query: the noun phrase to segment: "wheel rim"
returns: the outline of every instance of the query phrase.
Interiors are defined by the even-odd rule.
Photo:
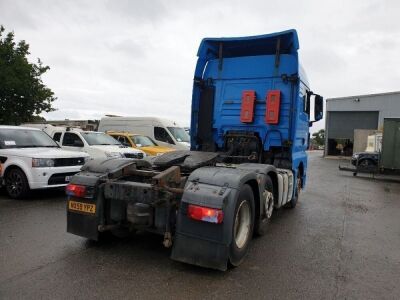
[[[250,233],[251,219],[251,215],[249,202],[245,199],[240,205],[237,211],[235,219],[234,230],[234,237],[236,246],[240,249],[244,247],[248,239],[249,233]]]
[[[273,195],[272,193],[268,192],[269,193],[266,199],[266,203],[265,207],[266,207],[265,211],[267,219],[270,219],[272,215],[274,206]]]
[[[297,179],[296,185],[296,189],[297,195],[299,195],[301,190],[301,179],[300,174],[298,174]]]
[[[7,178],[6,183],[9,194],[13,196],[17,196],[21,193],[22,189],[22,180],[21,176],[17,173],[13,172],[11,172]]]

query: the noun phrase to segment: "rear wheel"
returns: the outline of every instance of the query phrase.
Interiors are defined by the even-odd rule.
[[[20,199],[26,197],[30,189],[29,188],[28,180],[27,180],[26,176],[22,170],[15,168],[7,172],[5,176],[5,184],[8,195],[12,198],[16,199]]]
[[[251,239],[253,231],[254,223],[254,197],[253,192],[250,186],[246,184],[242,188],[239,195],[236,205],[232,229],[232,241],[230,247],[230,251],[229,260],[231,265],[236,266],[240,265],[248,251],[249,243]]]
[[[273,212],[274,208],[274,201],[273,192],[274,194],[273,184],[271,179],[268,175],[266,179],[265,189],[264,193],[260,196],[262,197],[260,205],[260,209],[264,210],[260,213],[260,218],[257,224],[255,224],[254,233],[257,236],[261,236],[265,234],[272,217]]]
[[[296,207],[297,203],[299,199],[302,183],[301,175],[300,174],[299,170],[297,170],[296,184],[296,188],[292,199],[284,206],[287,208],[292,208]]]

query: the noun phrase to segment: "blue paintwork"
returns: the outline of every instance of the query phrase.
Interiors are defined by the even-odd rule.
[[[198,59],[195,71],[195,79],[211,79],[215,88],[215,93],[213,119],[213,140],[222,149],[225,133],[232,130],[257,132],[263,143],[264,150],[268,151],[272,147],[280,147],[287,142],[291,143],[292,169],[296,173],[302,164],[304,170],[303,183],[305,183],[307,166],[307,155],[305,151],[307,148],[309,128],[309,116],[303,111],[306,92],[309,88],[308,81],[303,70],[299,64],[298,53],[299,46],[297,33],[294,29],[282,32],[251,37],[231,38],[206,38],[201,42],[198,52]],[[279,124],[271,125],[265,123],[266,97],[268,90],[281,90],[281,102]],[[243,90],[255,90],[257,99],[254,122],[250,124],[240,123],[241,96]],[[194,83],[192,102],[191,137],[192,150],[198,149],[196,142],[200,93],[200,87]],[[279,37],[281,46],[279,67],[275,66],[277,40]],[[282,75],[296,75],[299,79],[293,83],[283,80]],[[218,57],[220,42],[223,44],[223,57],[222,64]]]

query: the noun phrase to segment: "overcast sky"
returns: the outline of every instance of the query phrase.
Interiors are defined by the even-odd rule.
[[[294,28],[298,31],[300,43],[300,57],[310,80],[312,90],[321,94],[326,98],[400,90],[400,2],[395,0],[353,1],[249,1],[162,1],[158,0],[70,1],[38,1],[0,0],[0,23],[4,25],[7,31],[14,31],[18,40],[23,39],[29,42],[32,60],[38,57],[52,69],[43,77],[44,81],[55,93],[58,99],[54,104],[57,111],[42,115],[49,119],[97,119],[106,114],[115,114],[127,116],[161,116],[176,120],[185,126],[189,125],[192,83],[197,49],[202,38],[209,37],[256,35]],[[324,126],[320,121],[316,128]]]

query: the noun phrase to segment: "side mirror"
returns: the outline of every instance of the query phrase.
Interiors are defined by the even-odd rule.
[[[312,126],[313,123],[318,121],[322,119],[323,117],[323,97],[319,95],[312,92],[313,91],[308,91],[307,93],[306,102],[307,100],[306,105],[305,111],[310,117],[311,97],[312,96],[314,96],[314,119],[313,121],[309,121],[309,126]]]
[[[322,119],[323,117],[323,97],[319,95],[315,95],[314,113],[315,122],[316,121],[318,121]]]

